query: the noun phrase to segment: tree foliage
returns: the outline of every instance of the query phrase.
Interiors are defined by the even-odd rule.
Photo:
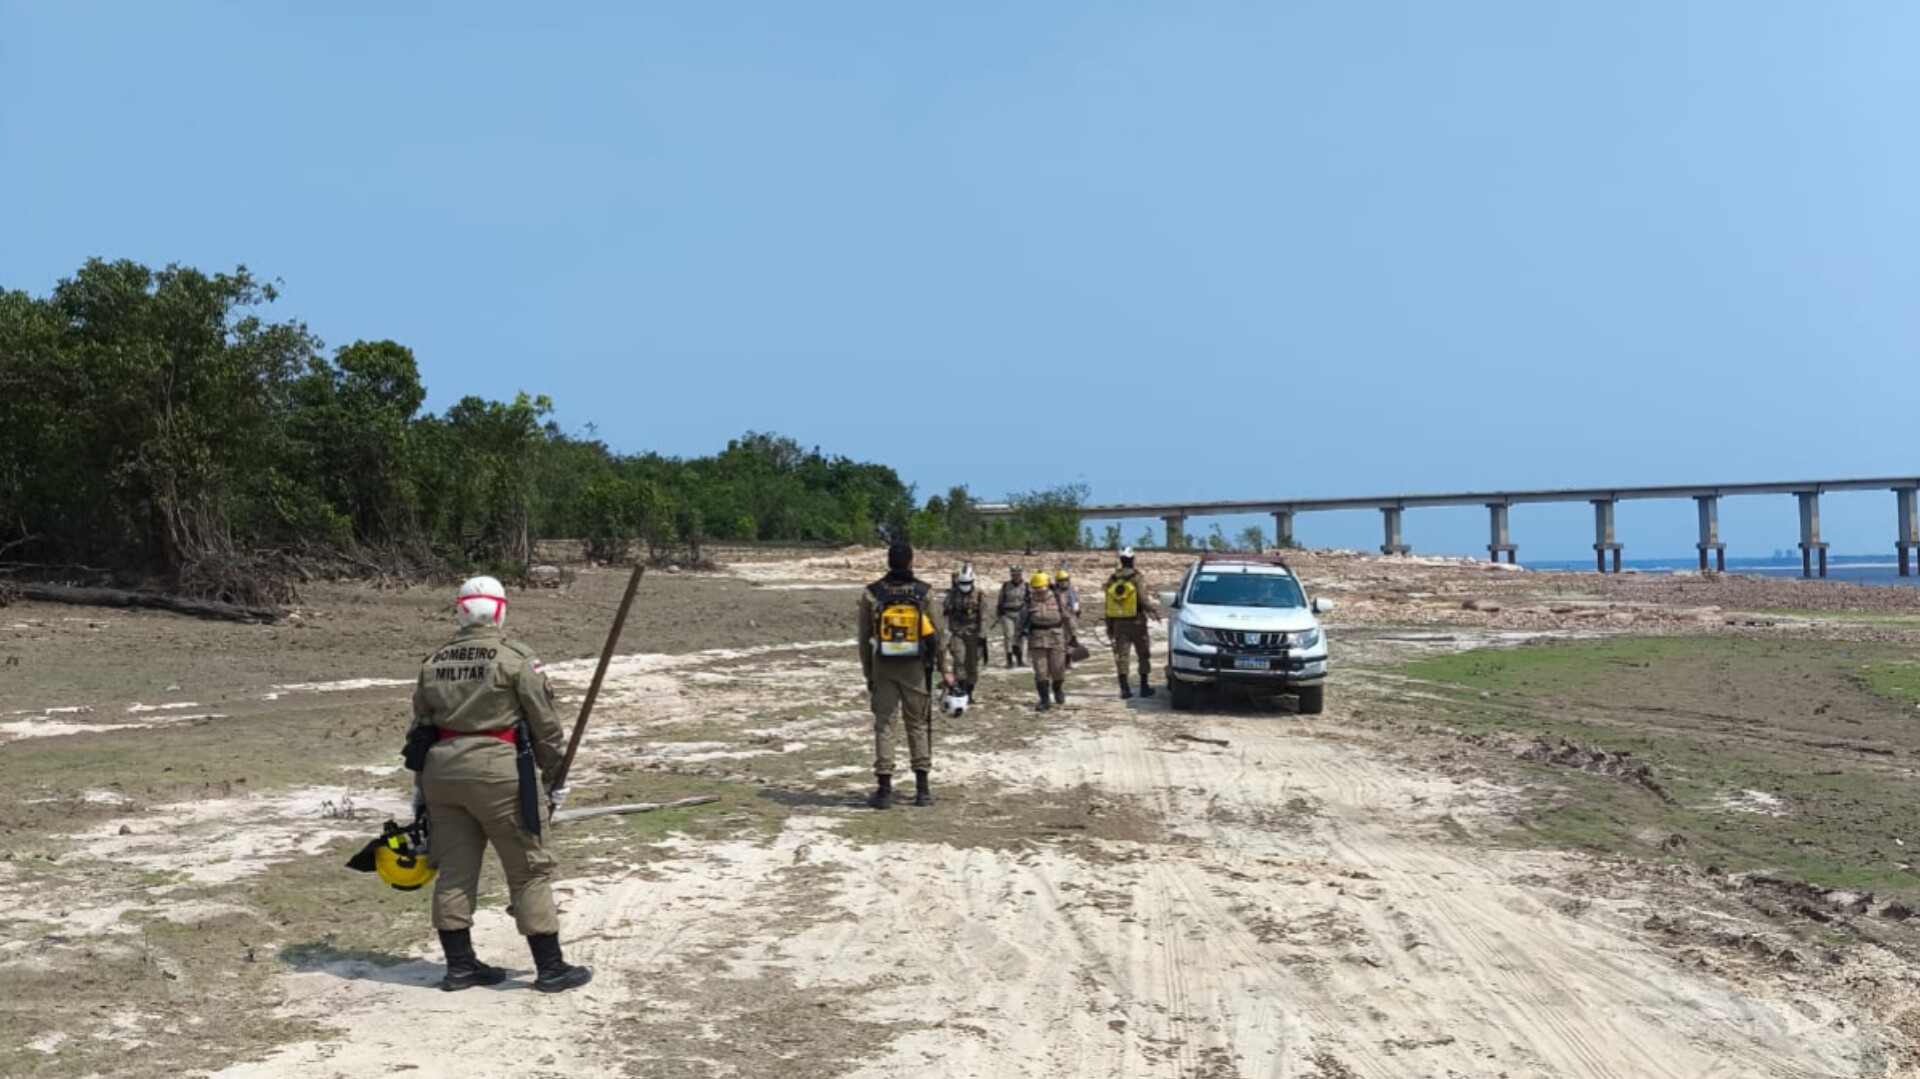
[[[553,422],[551,400],[524,392],[505,402],[467,396],[437,415],[422,412],[428,396],[413,351],[393,341],[358,341],[328,353],[303,323],[266,318],[277,291],[243,267],[216,275],[173,264],[158,271],[130,261],[91,260],[44,296],[0,289],[0,555],[11,561],[162,582],[180,591],[245,600],[285,598],[245,593],[263,557],[323,551],[401,556],[405,565],[513,572],[530,561],[536,538],[581,538],[596,559],[674,553],[715,541],[851,543],[907,534],[919,544],[977,547],[1074,546],[1085,487],[1061,487],[1013,497],[1011,516],[985,515],[964,486],[915,506],[914,493],[890,467],[828,455],[775,433],[749,432],[708,458],[615,454],[591,431],[568,435]]]

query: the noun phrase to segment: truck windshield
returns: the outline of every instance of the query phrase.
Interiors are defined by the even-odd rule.
[[[1296,580],[1289,576],[1246,573],[1202,573],[1197,575],[1187,597],[1187,604],[1283,609],[1305,607],[1304,595]]]

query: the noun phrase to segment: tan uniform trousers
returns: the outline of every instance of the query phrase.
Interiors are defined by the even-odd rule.
[[[1050,682],[1064,681],[1066,675],[1068,642],[1066,630],[1062,627],[1046,630],[1035,630],[1028,639],[1029,657],[1036,678]]]
[[[436,930],[470,929],[476,902],[476,891],[486,848],[491,843],[504,872],[518,931],[525,936],[556,934],[560,930],[550,882],[555,862],[540,837],[525,830],[519,810],[516,746],[480,734],[441,741],[430,750],[421,780],[430,815],[432,861],[436,869],[431,917]],[[538,801],[545,805],[544,791]]]
[[[963,684],[970,687],[977,686],[979,672],[986,654],[987,643],[984,637],[974,637],[954,634],[949,636],[948,645],[957,679]]]
[[[1017,610],[999,616],[996,623],[996,628],[1001,638],[1004,651],[1009,655],[1022,651],[1023,645],[1020,629],[1021,613]]]
[[[893,775],[895,768],[896,727],[893,716],[898,711],[905,730],[911,769],[918,771],[931,770],[932,698],[927,688],[926,669],[920,660],[874,661],[871,695],[875,740],[874,775]]]
[[[1130,648],[1136,654],[1138,671],[1142,682],[1147,682],[1151,670],[1150,653],[1150,636],[1147,617],[1138,617],[1130,619],[1110,619],[1106,624],[1117,671],[1123,678],[1128,674],[1127,653]]]

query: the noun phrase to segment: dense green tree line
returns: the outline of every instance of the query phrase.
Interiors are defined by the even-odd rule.
[[[416,569],[489,567],[509,574],[529,560],[535,538],[582,538],[598,557],[620,557],[641,546],[663,556],[712,541],[859,542],[906,534],[919,543],[962,547],[1073,546],[1080,540],[1075,510],[1086,491],[1072,487],[1015,497],[1013,516],[985,517],[963,487],[916,506],[912,490],[890,467],[824,455],[776,434],[748,433],[715,456],[692,459],[616,454],[597,439],[566,434],[552,420],[549,399],[522,394],[509,403],[466,396],[441,414],[422,413],[426,395],[412,351],[391,341],[356,342],[328,353],[304,324],[265,317],[276,291],[242,267],[229,274],[93,260],[44,296],[0,289],[0,562],[96,571],[239,599],[273,598],[248,592],[267,559],[338,555]]]

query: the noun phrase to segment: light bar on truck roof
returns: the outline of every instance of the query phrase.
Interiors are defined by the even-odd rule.
[[[1282,555],[1275,554],[1253,553],[1216,553],[1202,553],[1199,559],[1200,565],[1229,565],[1233,564],[1273,566],[1292,572],[1290,567]]]

